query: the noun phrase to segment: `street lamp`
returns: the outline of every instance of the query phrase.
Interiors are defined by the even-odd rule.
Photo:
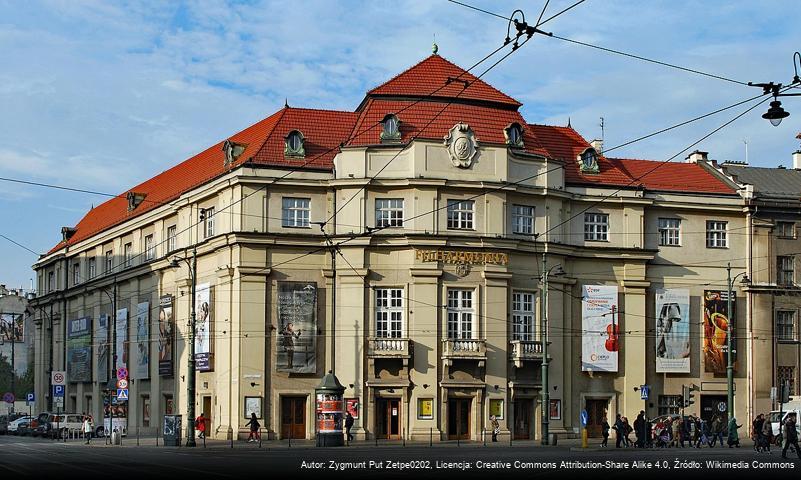
[[[550,269],[546,269],[546,255],[543,251],[542,266],[542,275],[540,279],[542,283],[541,296],[541,334],[543,358],[542,363],[542,387],[541,392],[542,414],[542,432],[541,445],[549,445],[549,418],[550,414],[549,409],[549,384],[548,371],[549,367],[548,350],[548,312],[547,308],[548,288],[548,281],[549,275],[560,276],[566,275],[560,264],[554,265]]]
[[[197,254],[196,247],[193,247],[191,260],[185,257],[174,257],[170,264],[174,268],[179,267],[181,259],[188,264],[191,281],[191,309],[189,329],[189,350],[187,380],[187,436],[186,447],[196,447],[195,436],[195,385],[196,381],[195,362],[195,336],[196,302],[197,266],[196,256]],[[201,221],[204,217],[203,211],[201,211]]]
[[[743,276],[740,282],[741,287],[750,285],[750,280],[745,272],[738,273],[733,279],[731,275],[731,264],[727,263],[727,276],[728,280],[727,285],[728,289],[727,304],[727,314],[728,318],[727,333],[727,397],[728,419],[731,420],[734,416],[734,377],[733,352],[732,339],[734,327],[732,307],[733,283],[739,276]]]
[[[783,85],[780,83],[777,84],[773,82],[765,83],[758,83],[748,82],[748,85],[758,87],[763,89],[764,94],[772,94],[774,99],[770,104],[768,111],[761,116],[768,121],[774,126],[779,126],[784,118],[787,118],[791,114],[782,108],[781,103],[777,97],[797,96],[801,96],[801,94],[795,93],[780,93]],[[801,76],[799,78],[798,65],[801,65],[801,53],[795,52],[793,56],[793,64],[795,72],[793,79],[790,83],[784,90],[788,89],[801,84]]]

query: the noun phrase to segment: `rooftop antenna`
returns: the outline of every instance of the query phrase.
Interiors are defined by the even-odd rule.
[[[747,165],[749,161],[748,158],[748,141],[747,139],[743,139],[743,142],[745,146],[745,162]]]
[[[601,140],[603,143],[604,139],[604,118],[602,117],[600,117],[600,125],[599,123],[601,130]]]
[[[432,51],[433,55],[438,55],[438,46],[436,42],[436,33],[434,33],[434,37],[432,45]]]

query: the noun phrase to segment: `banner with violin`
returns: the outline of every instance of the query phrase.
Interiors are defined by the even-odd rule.
[[[728,291],[710,290],[704,290],[704,322],[703,326],[704,336],[703,348],[705,371],[710,373],[725,374],[728,361],[727,335],[732,334],[731,342],[733,347],[732,356],[736,367],[736,337],[734,333],[736,328],[736,301],[736,294],[731,299],[732,312],[728,312]]]
[[[656,320],[656,373],[690,373],[690,340],[689,317],[689,290],[683,289],[657,289],[656,294]]]
[[[618,286],[606,286],[584,285],[583,289],[582,310],[582,371],[618,372],[619,337],[621,330],[619,325],[618,306]]]

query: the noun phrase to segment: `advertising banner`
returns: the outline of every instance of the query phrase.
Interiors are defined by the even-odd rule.
[[[583,289],[582,302],[582,371],[618,372],[619,335],[620,331],[618,317],[618,286],[598,286],[584,285]]]
[[[104,383],[108,381],[110,364],[109,359],[110,352],[109,349],[109,329],[110,323],[108,314],[101,314],[98,321],[98,326],[96,330],[94,343],[97,351],[97,377],[99,382]]]
[[[317,291],[316,283],[296,282],[278,282],[278,318],[279,324],[277,354],[277,370],[298,373],[316,373]]]
[[[72,382],[92,382],[92,319],[89,317],[83,317],[78,319],[68,321],[67,328],[67,378]]]
[[[149,379],[149,302],[137,303],[136,327],[135,348],[135,363],[133,369],[133,378],[138,379]]]
[[[213,371],[212,358],[212,345],[213,307],[211,299],[211,286],[207,284],[200,284],[196,286],[196,309],[195,332],[195,371]]]
[[[174,369],[173,364],[174,331],[173,308],[173,299],[172,295],[166,295],[161,297],[159,303],[160,307],[159,312],[159,335],[158,339],[159,355],[159,376],[172,377]]]
[[[706,290],[704,294],[704,337],[703,348],[705,371],[710,373],[725,374],[728,361],[727,335],[732,334],[731,340],[733,348],[732,354],[733,362],[736,362],[736,338],[734,334],[736,327],[735,319],[736,307],[736,295],[731,299],[732,307],[732,312],[728,312],[728,291]]]
[[[0,314],[0,337],[5,342],[9,342],[22,343],[24,340],[24,326],[23,315],[19,314],[5,314]]]
[[[316,408],[318,433],[342,433],[343,429],[343,400],[341,396],[334,394],[316,394]]]
[[[117,309],[116,316],[116,329],[115,333],[116,337],[115,352],[116,356],[115,371],[128,367],[128,353],[127,349],[128,343],[128,312],[127,308]]]
[[[655,307],[656,311],[656,373],[690,373],[689,289],[658,289],[656,293]]]

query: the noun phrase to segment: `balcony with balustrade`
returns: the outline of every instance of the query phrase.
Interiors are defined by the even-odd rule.
[[[407,338],[395,338],[373,337],[369,339],[368,352],[368,357],[379,359],[402,359],[410,357],[410,340]]]
[[[511,340],[509,350],[510,357],[516,368],[522,368],[525,361],[537,361],[541,362],[543,358],[543,350],[541,341],[525,340]]]
[[[483,362],[487,359],[486,344],[486,339],[443,339],[442,358],[447,361],[456,360],[475,360]]]

